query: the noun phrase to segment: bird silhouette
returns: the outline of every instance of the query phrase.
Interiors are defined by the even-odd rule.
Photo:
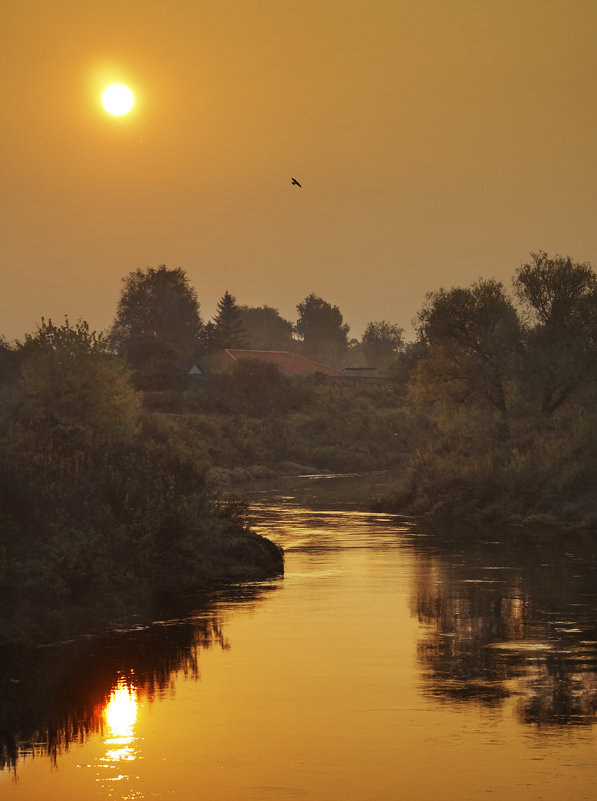
[[[299,187],[300,188],[302,188],[302,186],[295,178],[291,178],[291,181],[292,185],[295,185]]]

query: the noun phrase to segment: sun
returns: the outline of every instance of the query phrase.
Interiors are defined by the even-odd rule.
[[[102,102],[104,107],[110,114],[118,116],[124,115],[130,111],[134,103],[134,98],[133,94],[129,88],[121,84],[113,84],[106,89],[102,96]]]

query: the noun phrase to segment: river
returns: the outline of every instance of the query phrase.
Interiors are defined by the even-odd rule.
[[[219,593],[186,615],[30,653],[4,652],[0,669],[1,748],[0,797],[4,801],[71,801],[161,799],[232,801],[309,799],[315,801],[440,801],[596,799],[597,795],[597,551],[592,535],[543,531],[447,530],[367,510],[367,501],[377,490],[374,476],[303,478],[250,490],[250,515],[256,529],[285,547],[286,577]]]

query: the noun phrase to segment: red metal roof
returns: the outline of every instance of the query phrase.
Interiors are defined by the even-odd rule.
[[[201,360],[201,365],[212,370],[222,370],[227,368],[242,359],[255,359],[274,364],[284,373],[288,375],[307,375],[317,373],[338,377],[342,376],[341,371],[335,369],[298,355],[283,351],[252,350],[244,349],[225,349],[210,354]]]

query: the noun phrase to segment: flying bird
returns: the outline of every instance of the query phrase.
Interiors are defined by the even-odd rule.
[[[295,178],[291,178],[291,181],[292,185],[295,185],[299,187],[300,188],[302,188],[302,186]]]

